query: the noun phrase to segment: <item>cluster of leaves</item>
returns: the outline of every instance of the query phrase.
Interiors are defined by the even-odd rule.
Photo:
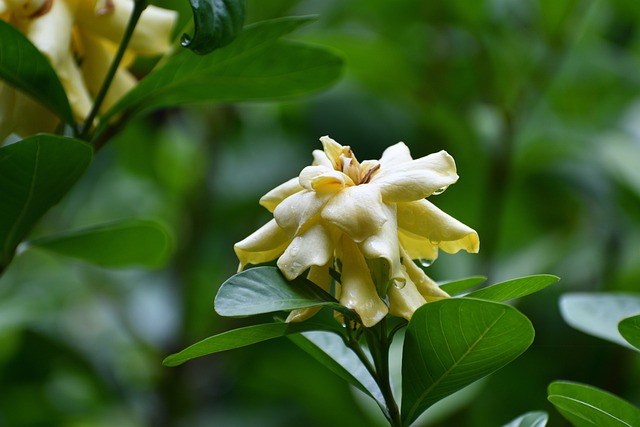
[[[163,108],[186,104],[275,99],[304,94],[327,87],[339,77],[343,60],[333,52],[314,46],[285,41],[281,38],[310,22],[311,18],[285,18],[257,23],[242,30],[245,11],[244,1],[239,0],[191,1],[195,25],[195,34],[182,43],[189,48],[170,54],[133,89],[101,117],[100,124],[93,132],[83,132],[74,120],[66,94],[54,70],[47,60],[29,40],[10,24],[0,20],[0,79],[29,95],[56,114],[71,135],[62,136],[45,134],[31,136],[0,148],[0,248],[0,274],[10,264],[20,243],[24,241],[43,215],[72,189],[92,162],[94,153],[136,116]],[[105,266],[120,267],[133,265],[155,267],[165,264],[171,249],[169,231],[159,221],[128,219],[85,229],[69,231],[30,242],[24,247],[35,246],[66,255],[76,256]],[[143,9],[146,2],[136,1],[136,7]]]
[[[401,379],[397,378],[395,383],[401,384],[401,425],[410,425],[426,410],[435,403],[506,365],[525,351],[533,341],[534,330],[528,318],[511,306],[502,302],[522,297],[541,290],[558,280],[556,276],[538,275],[511,280],[469,292],[464,297],[447,299],[426,304],[417,310],[408,323],[403,348]],[[344,317],[346,326],[340,327],[333,319],[324,324],[312,321],[297,323],[283,323],[279,321],[240,328],[210,337],[166,358],[164,364],[174,366],[197,357],[253,344],[286,335],[297,345],[342,378],[371,397],[388,416],[389,402],[382,389],[385,380],[375,360],[363,360],[349,329],[358,322],[357,315],[339,303],[335,298],[304,278],[287,281],[275,267],[255,267],[235,275],[223,283],[215,299],[215,309],[222,316],[246,316],[320,306],[339,312]],[[455,295],[467,291],[483,282],[484,278],[477,277],[443,284],[443,289]],[[391,341],[399,327],[394,327],[391,332],[383,331],[386,340]],[[369,348],[371,358],[378,349]]]

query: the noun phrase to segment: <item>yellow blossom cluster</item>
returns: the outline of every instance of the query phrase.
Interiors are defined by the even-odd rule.
[[[0,19],[10,23],[25,35],[48,59],[56,72],[66,92],[76,120],[83,121],[87,116],[93,104],[93,98],[99,90],[123,35],[133,8],[133,0],[0,0]],[[176,12],[148,5],[143,13],[128,46],[128,50],[102,106],[103,111],[109,108],[125,93],[135,85],[137,79],[126,69],[137,55],[152,56],[164,53],[169,48],[170,36],[177,17]],[[27,96],[8,85],[0,82],[0,142],[11,132],[25,136],[41,131],[52,131],[58,120],[51,113]]]
[[[336,285],[336,296],[342,304],[356,312],[365,327],[373,326],[389,313],[409,319],[417,308],[427,302],[448,296],[412,260],[435,260],[440,249],[452,254],[462,249],[476,253],[479,248],[479,238],[475,231],[442,211],[428,201],[427,197],[441,192],[458,179],[453,158],[444,151],[413,160],[407,146],[401,142],[386,149],[379,160],[358,161],[350,148],[324,136],[321,140],[324,150],[313,151],[313,165],[304,168],[298,176],[277,187],[261,198],[260,204],[273,213],[274,219],[234,246],[242,269],[249,264],[259,264],[278,258],[277,266],[290,281],[306,272],[308,279],[328,292],[331,288],[330,268],[338,271],[341,280]],[[301,321],[313,315],[318,309],[294,310],[289,316],[288,321]]]

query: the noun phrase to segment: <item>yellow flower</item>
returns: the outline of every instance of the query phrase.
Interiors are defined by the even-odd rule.
[[[369,160],[359,163],[349,146],[343,146],[327,136],[320,138],[325,151],[314,150],[314,164],[303,169],[299,176],[277,187],[261,198],[260,203],[274,215],[274,219],[236,245],[234,249],[240,261],[240,270],[249,264],[259,264],[278,258],[277,266],[290,281],[308,270],[307,278],[329,292],[331,283],[329,269],[334,268],[341,274],[336,296],[342,304],[356,311],[365,327],[373,326],[389,313],[409,319],[417,308],[428,301],[448,297],[412,260],[417,259],[435,260],[440,249],[452,254],[462,249],[476,253],[479,248],[479,239],[475,231],[437,208],[424,198],[441,192],[458,179],[453,158],[444,151],[413,160],[406,144],[401,142],[386,149],[379,161]],[[303,321],[318,310],[303,309],[292,312],[288,321]]]
[[[83,121],[87,116],[93,104],[93,98],[99,90],[124,32],[133,6],[132,0],[0,0],[0,18],[15,26],[47,57],[60,79],[69,99],[76,120]],[[143,13],[128,46],[127,54],[115,77],[101,109],[105,111],[135,85],[136,79],[126,68],[137,55],[151,56],[165,53],[169,47],[170,34],[177,17],[175,12],[148,5]],[[33,110],[33,100],[9,86],[0,82],[0,139],[4,139],[10,131],[25,135],[43,131],[51,131],[57,122],[52,115],[41,108]]]

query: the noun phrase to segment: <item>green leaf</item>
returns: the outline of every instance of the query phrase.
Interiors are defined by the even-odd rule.
[[[352,312],[342,305],[332,296],[310,281],[301,276],[289,282],[276,267],[256,267],[236,274],[222,284],[216,296],[214,304],[216,312],[223,316],[243,316],[324,305],[333,308],[351,316]]]
[[[487,278],[483,276],[474,276],[458,280],[446,282],[439,285],[441,289],[447,293],[452,296],[458,295],[474,287],[479,285],[487,280]]]
[[[21,33],[7,22],[0,20],[0,73],[0,77],[10,84],[31,96],[35,100],[40,102],[61,118],[65,123],[74,124],[74,119],[65,91],[56,73],[49,62],[35,46]]]
[[[89,145],[75,139],[42,134],[34,136],[0,148],[0,222],[0,271],[10,263],[17,246],[26,236],[38,220],[68,192],[82,175],[92,160],[92,150]]]
[[[230,102],[275,99],[304,94],[324,88],[336,81],[341,73],[343,62],[340,56],[326,49],[303,44],[284,41],[278,39],[309,22],[311,18],[285,18],[261,22],[246,27],[232,43],[206,56],[199,56],[185,50],[167,60],[165,64],[151,73],[126,95],[108,112],[104,122],[108,122],[108,118],[124,110],[137,114],[150,111],[161,107],[200,102]]]
[[[373,398],[381,408],[385,408],[385,401],[378,385],[357,356],[346,346],[343,340],[338,334],[321,331],[313,331],[297,335],[290,335],[288,338],[315,359],[341,378]]]
[[[28,242],[29,246],[37,247],[106,267],[117,267],[140,266],[151,268],[158,268],[165,264],[171,252],[172,242],[169,230],[157,221],[145,219],[126,219],[92,227],[67,232],[34,240]]]
[[[622,320],[618,325],[618,329],[623,338],[626,340],[637,349],[640,350],[640,315],[630,317]]]
[[[502,302],[525,296],[536,292],[560,280],[557,276],[549,275],[535,275],[513,279],[471,292],[465,296],[467,297],[498,302]]]
[[[424,305],[415,312],[408,326],[404,345],[402,369],[402,417],[406,425],[410,424],[423,412],[436,402],[506,365],[523,353],[533,341],[534,331],[529,319],[511,306],[487,301],[463,298],[453,298],[433,302]]]
[[[618,330],[618,325],[623,319],[640,314],[640,295],[634,294],[603,292],[594,292],[590,293],[570,293],[562,295],[559,303],[562,316],[567,323],[574,328],[585,333],[634,349]]]
[[[242,347],[291,334],[295,334],[307,331],[321,329],[325,329],[325,326],[308,322],[300,323],[273,323],[256,325],[232,330],[207,338],[186,348],[178,353],[168,356],[162,363],[167,366],[176,366],[195,358],[215,353]]]
[[[504,425],[503,427],[543,427],[547,425],[548,419],[548,415],[546,412],[538,411],[532,411],[534,412],[529,412],[519,417]]]
[[[190,49],[197,54],[208,54],[214,50],[230,43],[242,29],[245,15],[245,0],[190,0],[191,6],[193,11],[194,33],[193,38],[185,34],[182,37],[182,45]]]
[[[600,427],[604,426],[611,427],[635,427],[640,426],[640,410],[628,402],[612,394],[587,385],[569,382],[552,382],[548,390],[548,399],[563,416],[576,427]]]

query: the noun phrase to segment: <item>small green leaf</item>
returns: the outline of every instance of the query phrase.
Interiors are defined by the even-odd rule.
[[[286,310],[290,310],[315,306],[328,306],[347,314],[352,315],[350,311],[340,304],[336,299],[316,285],[305,278],[299,277],[292,281],[288,281],[276,267],[256,267],[236,274],[222,284],[216,296],[214,305],[217,313],[223,316],[244,316]]]
[[[503,427],[543,427],[547,425],[548,419],[548,413],[541,411],[532,411],[534,412],[529,412],[519,417],[504,425]]]
[[[558,276],[548,275],[534,275],[525,277],[513,279],[471,292],[465,296],[467,297],[492,301],[499,302],[507,301],[529,295],[543,289],[559,280]]]
[[[49,62],[35,46],[21,33],[7,22],[0,20],[0,64],[0,77],[13,86],[26,93],[44,105],[57,115],[67,124],[74,124],[74,118],[64,89],[54,70]]]
[[[165,264],[171,251],[172,241],[169,230],[157,221],[145,219],[127,219],[87,228],[67,232],[30,241],[29,246],[37,247],[106,267],[117,267],[140,266],[151,268],[158,268]]]
[[[178,353],[168,356],[162,363],[167,366],[176,366],[195,358],[215,353],[242,347],[291,334],[295,334],[307,331],[327,328],[323,325],[306,322],[301,323],[275,323],[255,325],[247,327],[232,330],[207,338],[186,348]]]
[[[428,303],[416,310],[408,326],[404,346],[402,368],[402,417],[406,425],[410,424],[423,412],[436,402],[510,363],[527,349],[534,339],[534,330],[528,318],[511,306],[488,301],[460,298],[452,298]]]
[[[576,427],[635,427],[640,426],[640,409],[626,401],[614,395],[591,386],[569,382],[552,382],[548,390],[548,399],[564,417]]]
[[[38,220],[68,192],[82,175],[92,160],[92,149],[86,144],[76,139],[40,134],[0,148],[0,222],[0,271],[10,263],[17,246],[26,236]]]
[[[202,102],[231,102],[276,99],[304,94],[324,88],[336,81],[341,73],[343,62],[341,57],[326,49],[309,45],[284,41],[278,39],[309,22],[311,18],[284,18],[260,22],[246,27],[232,43],[205,56],[198,56],[186,50],[168,59],[162,67],[156,69],[143,79],[108,112],[103,122],[108,122],[108,118],[124,110],[134,114],[141,114],[161,107]]]
[[[359,359],[345,344],[342,338],[338,334],[322,331],[314,331],[296,335],[290,335],[288,338],[315,359],[341,378],[373,398],[381,408],[385,408],[385,403],[384,398],[377,383]]]
[[[208,54],[214,50],[230,43],[242,29],[245,15],[245,0],[190,0],[191,6],[193,11],[194,33],[193,38],[185,34],[182,37],[182,45],[190,49],[197,54]]]
[[[635,294],[604,292],[593,292],[589,293],[568,293],[561,296],[559,304],[562,317],[569,325],[578,330],[596,337],[611,341],[629,348],[635,349],[619,332],[618,325],[623,319],[640,314],[640,295]]]
[[[439,285],[441,289],[447,293],[452,296],[458,295],[474,287],[479,285],[487,280],[487,278],[483,276],[474,276],[458,280],[446,282]]]
[[[640,350],[640,315],[630,317],[622,320],[618,325],[618,329],[621,335],[632,345],[638,350]]]

